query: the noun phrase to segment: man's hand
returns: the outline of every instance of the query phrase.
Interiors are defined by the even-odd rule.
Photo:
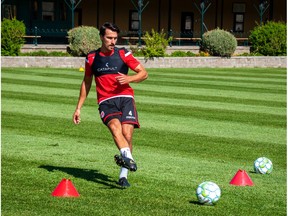
[[[119,76],[115,77],[119,84],[120,83],[121,85],[128,84],[130,83],[130,77],[127,75],[123,74],[119,72],[118,71]]]
[[[81,122],[80,115],[80,109],[76,109],[73,115],[73,120],[74,124],[79,124]]]

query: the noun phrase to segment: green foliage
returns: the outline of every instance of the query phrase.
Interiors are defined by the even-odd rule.
[[[183,51],[175,51],[171,53],[170,56],[173,57],[192,57],[197,56],[197,55],[190,51],[185,52]]]
[[[235,51],[237,46],[237,41],[235,37],[229,32],[218,28],[207,32],[203,34],[202,48],[205,52],[206,51],[212,56],[231,57]]]
[[[276,22],[270,21],[263,25],[259,25],[254,28],[251,32],[250,36],[249,37],[249,42],[251,42],[251,52],[255,53],[259,53],[266,56],[281,56],[286,55],[287,51],[287,46],[286,41],[287,36],[286,34],[287,28],[285,23],[281,22]]]
[[[144,55],[142,51],[142,47],[141,49],[137,43],[134,47],[131,43],[129,43],[130,49],[134,56],[137,57],[143,57]]]
[[[152,29],[151,33],[147,32],[145,34],[143,39],[145,43],[145,47],[142,48],[142,52],[144,55],[145,59],[152,59],[155,57],[164,57],[168,44],[172,39],[172,37],[170,37],[167,39],[166,40],[166,35],[163,30],[159,33]]]
[[[4,56],[18,56],[20,52],[20,50],[25,41],[23,37],[25,34],[26,29],[25,24],[21,21],[19,21],[14,18],[10,20],[11,19],[8,19],[4,18],[1,24],[1,55]]]
[[[48,52],[44,50],[40,50],[38,51],[32,52],[20,53],[20,56],[53,56],[57,57],[66,56],[72,56],[66,52],[60,52],[56,51]]]
[[[72,29],[68,31],[68,40],[69,44],[68,49],[68,53],[69,53],[74,56],[85,56],[91,51],[97,49],[101,46],[101,42],[99,34],[99,30],[97,28],[89,26],[80,26]]]

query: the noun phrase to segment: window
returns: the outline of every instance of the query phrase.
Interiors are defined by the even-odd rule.
[[[50,2],[44,1],[42,3],[42,20],[50,21],[54,21],[54,2]]]
[[[138,30],[139,30],[139,21],[138,12],[136,11],[130,11],[129,22],[129,30],[133,31]]]
[[[233,31],[236,32],[244,32],[244,14],[246,11],[246,7],[245,3],[234,3],[233,6],[234,20],[234,24]]]
[[[188,14],[185,18],[185,30],[187,31],[188,30],[192,30],[192,17],[189,15]]]
[[[17,10],[16,9],[16,5],[12,5],[4,4],[3,7],[2,17],[4,18],[11,19],[16,18],[16,14]]]
[[[235,13],[234,20],[234,32],[243,32],[244,30],[244,14],[242,13]]]
[[[180,37],[184,37],[182,38],[189,37],[193,37],[193,30],[194,14],[191,12],[182,12],[181,15],[181,30]]]

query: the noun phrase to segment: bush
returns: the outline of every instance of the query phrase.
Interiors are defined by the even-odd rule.
[[[74,56],[86,56],[90,51],[98,49],[101,45],[101,39],[100,41],[99,31],[97,28],[88,26],[80,26],[72,29],[68,31],[68,39],[69,45],[67,49],[68,53]]]
[[[204,33],[203,38],[201,50],[206,51],[212,56],[231,57],[235,51],[237,46],[237,41],[235,37],[229,32],[218,28]]]
[[[166,35],[163,29],[162,30],[160,33],[154,31],[154,29],[152,29],[151,34],[148,32],[146,32],[143,39],[145,43],[146,47],[142,48],[142,52],[144,55],[145,59],[153,59],[153,57],[164,57],[168,44],[172,39],[172,37],[168,37],[170,38],[166,39]]]
[[[263,25],[259,25],[254,28],[251,32],[250,36],[249,37],[249,42],[251,42],[251,44],[250,51],[254,53],[259,53],[266,56],[273,56],[286,55],[287,51],[286,52],[287,47],[286,40],[286,24],[285,24],[281,22],[276,22],[270,21]]]
[[[144,55],[142,51],[142,48],[138,47],[138,43],[136,46],[134,46],[130,43],[129,42],[130,49],[134,56],[137,57],[143,57]]]
[[[38,50],[40,51],[28,52],[24,53],[20,53],[20,56],[46,56],[61,57],[67,57],[72,56],[66,52],[60,52],[56,51],[48,52],[44,50]]]
[[[25,34],[26,29],[25,24],[21,21],[19,21],[14,18],[12,20],[4,18],[1,24],[1,55],[6,56],[17,56],[20,54],[20,50],[23,45],[26,41],[22,38]]]
[[[175,51],[173,52],[172,52],[170,56],[173,57],[193,57],[197,55],[189,51],[185,52],[183,51]]]

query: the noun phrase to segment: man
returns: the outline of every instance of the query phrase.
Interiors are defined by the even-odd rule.
[[[124,48],[119,48],[115,47],[120,30],[116,25],[109,23],[105,23],[100,29],[100,37],[102,44],[98,50],[90,52],[86,57],[84,78],[81,85],[79,97],[76,109],[73,115],[73,121],[76,125],[80,123],[80,111],[89,93],[94,75],[96,85],[97,99],[99,106],[99,113],[103,122],[109,129],[116,145],[120,152],[120,155],[115,155],[114,158],[117,165],[121,166],[118,184],[125,188],[130,186],[127,179],[128,175],[128,170],[133,171],[137,171],[137,166],[132,156],[132,140],[134,128],[139,128],[140,126],[134,100],[134,92],[129,83],[133,82],[137,83],[147,79],[148,75],[146,70],[132,54]],[[137,73],[132,75],[128,75],[129,68]]]

